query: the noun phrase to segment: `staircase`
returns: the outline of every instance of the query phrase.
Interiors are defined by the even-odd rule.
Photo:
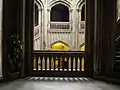
[[[116,57],[114,67],[114,75],[115,77],[120,79],[120,44],[117,44],[116,49]]]

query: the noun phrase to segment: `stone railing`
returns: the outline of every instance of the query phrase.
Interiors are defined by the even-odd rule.
[[[85,69],[84,66],[85,61],[84,63],[85,52],[83,51],[45,51],[35,50],[33,51],[33,55],[32,64],[33,62],[32,70],[37,72],[38,70],[40,74],[41,72],[39,71],[50,71],[59,72],[57,71],[61,72],[60,71],[64,72],[65,71],[70,72],[74,72],[72,71],[77,72],[77,71],[80,72],[84,72]]]
[[[62,31],[65,30],[70,30],[71,28],[70,22],[50,22],[49,25],[49,30],[59,30],[57,31],[62,30]]]

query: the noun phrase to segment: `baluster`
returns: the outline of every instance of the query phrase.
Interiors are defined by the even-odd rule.
[[[69,56],[69,71],[71,71],[71,56]]]
[[[41,65],[40,56],[38,59],[38,70],[41,70]]]
[[[51,66],[52,64],[51,70],[54,70],[54,60],[52,55],[51,62]]]
[[[66,29],[68,29],[68,24],[66,24]]]
[[[67,61],[67,57],[65,57],[64,60],[64,71],[67,71],[67,63],[68,65]]]
[[[57,29],[59,29],[59,24],[57,24]]]
[[[58,72],[58,66],[59,56],[56,56],[55,63],[55,67]]]
[[[61,24],[59,24],[59,29],[61,29]]]
[[[33,63],[33,70],[36,70],[36,56],[34,56]]]
[[[81,62],[82,62],[81,65],[82,63],[81,67],[81,71],[84,71],[84,63],[85,65],[84,60],[84,56],[80,59],[82,59]]]
[[[75,57],[73,57],[73,71],[75,71],[75,63],[76,61]]]
[[[68,23],[68,29],[70,29],[70,25]]]
[[[49,65],[49,60],[50,62],[49,57],[48,55],[47,60],[47,70],[50,70]]]
[[[77,67],[78,65],[77,71],[80,71],[80,64],[81,66],[80,61],[80,57],[78,57],[78,62]]]
[[[45,70],[45,56],[43,56],[42,65],[43,65],[42,70]]]
[[[66,25],[66,29],[68,29],[68,25]]]
[[[57,24],[55,24],[55,28],[54,29],[58,28],[57,27]]]

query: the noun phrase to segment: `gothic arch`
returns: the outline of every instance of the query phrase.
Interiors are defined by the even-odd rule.
[[[52,0],[52,1],[48,3],[48,8],[50,9],[54,6],[58,4],[61,4],[69,8],[70,11],[72,8],[72,4],[67,0],[60,0],[62,1],[58,0]]]
[[[76,5],[77,10],[78,9],[82,9],[82,8],[85,4],[85,0],[79,0]]]
[[[58,43],[62,43],[70,48],[71,48],[68,44],[63,41],[59,40],[54,42],[50,45],[49,49],[50,48],[55,44]]]
[[[69,22],[69,8],[62,4],[58,4],[56,5],[51,8],[50,17],[50,21],[54,21],[65,22]]]
[[[34,0],[34,2],[38,7],[38,9],[44,9],[44,5],[42,1],[40,0]]]

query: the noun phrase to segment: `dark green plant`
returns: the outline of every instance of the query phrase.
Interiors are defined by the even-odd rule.
[[[22,48],[22,44],[20,40],[19,39],[19,35],[18,34],[16,35],[10,35],[8,38],[9,43],[8,41],[9,45],[9,49],[8,52],[9,50],[8,59],[9,73],[18,72],[20,71],[21,65],[21,56]]]

